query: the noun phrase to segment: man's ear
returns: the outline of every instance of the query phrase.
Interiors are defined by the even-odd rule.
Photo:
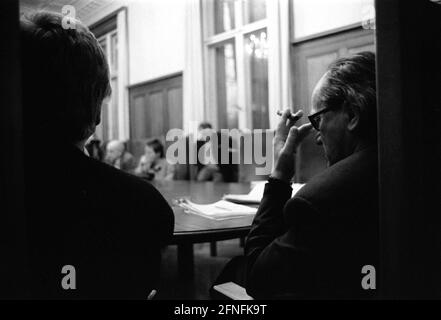
[[[360,110],[358,106],[352,106],[351,108],[350,106],[348,112],[349,120],[347,124],[347,129],[352,132],[353,132],[359,128],[360,124]]]

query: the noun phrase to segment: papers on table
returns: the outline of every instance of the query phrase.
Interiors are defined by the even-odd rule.
[[[220,220],[243,217],[253,215],[256,213],[257,209],[243,205],[238,204],[223,200],[210,204],[197,204],[192,202],[187,199],[180,199],[179,204],[185,210],[190,213],[200,215],[210,219]]]
[[[261,200],[263,196],[266,181],[258,181],[251,184],[255,186],[251,190],[248,194],[228,194],[224,195],[223,199],[226,200],[237,203],[246,204],[260,204]],[[291,196],[293,197],[304,184],[293,183],[292,186],[293,191]]]
[[[259,204],[263,195],[265,185],[266,181],[260,181],[262,182],[255,183],[255,185],[252,189],[248,194],[228,194],[224,195],[223,199],[226,200],[237,203],[248,204]]]
[[[177,200],[177,204],[185,210],[186,212],[196,214],[210,219],[221,220],[244,217],[253,215],[257,212],[257,208],[251,207],[244,204],[260,204],[264,191],[266,181],[258,181],[252,183],[253,189],[247,194],[230,194],[224,195],[223,200],[209,204],[198,204],[184,198]],[[292,192],[292,198],[304,184],[292,184],[293,191]]]

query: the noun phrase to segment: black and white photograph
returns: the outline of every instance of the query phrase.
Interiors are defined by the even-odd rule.
[[[263,318],[293,307],[286,300],[330,301],[441,300],[441,1],[433,0],[4,0],[0,1],[0,103],[1,107],[0,224],[0,300],[142,300],[147,308],[156,306],[159,318],[187,319],[243,317]]]

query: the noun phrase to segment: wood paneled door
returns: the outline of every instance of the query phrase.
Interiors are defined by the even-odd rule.
[[[130,106],[130,142],[129,147],[132,153],[138,157],[143,153],[144,142],[149,138],[158,137],[163,139],[168,131],[173,128],[183,128],[183,105],[182,82],[182,72],[165,78],[140,84],[129,88]]]
[[[293,44],[292,53],[293,79],[293,99],[295,112],[301,108],[306,116],[311,113],[311,94],[317,82],[325,72],[329,64],[338,58],[362,51],[375,51],[374,40],[374,34],[372,30],[365,30],[360,27],[356,29]],[[326,166],[326,161],[321,146],[316,145],[315,140],[315,135],[312,133],[300,147],[296,164],[296,181],[302,183],[306,182],[313,176],[324,169]],[[305,123],[308,121],[305,115],[301,121]]]

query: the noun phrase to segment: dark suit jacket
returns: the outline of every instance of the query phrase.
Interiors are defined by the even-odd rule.
[[[88,157],[76,147],[57,149],[58,159],[41,161],[33,159],[26,162],[27,196],[26,203],[28,215],[27,222],[29,253],[29,266],[31,297],[38,298],[88,299],[93,298],[123,298],[146,299],[151,289],[158,289],[158,283],[160,260],[160,250],[172,234],[174,225],[174,217],[171,208],[158,191],[147,182]],[[76,271],[76,290],[64,290],[61,285],[64,276],[61,272],[64,265],[73,265]]]
[[[280,181],[267,183],[261,204],[246,242],[247,268],[246,288],[249,294],[257,298],[369,298],[375,294],[375,290],[363,290],[361,284],[364,275],[361,271],[364,265],[373,265],[378,271],[378,192],[377,153],[374,148],[367,148],[340,161],[312,179],[290,200],[291,186]]]

